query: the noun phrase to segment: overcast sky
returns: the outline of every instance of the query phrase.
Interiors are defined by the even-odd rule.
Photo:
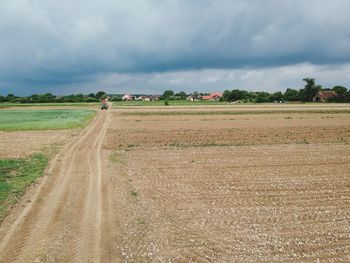
[[[193,91],[209,91],[239,88],[250,90],[283,91],[287,88],[299,88],[303,86],[302,77],[313,77],[323,86],[343,85],[350,88],[350,0],[344,0],[181,0],[41,0],[0,0],[0,94],[14,93],[20,95],[28,95],[34,93],[52,92],[56,94],[87,93],[102,90],[112,93],[161,93],[166,89]]]

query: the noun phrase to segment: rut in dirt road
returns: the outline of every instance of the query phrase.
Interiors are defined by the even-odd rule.
[[[16,216],[14,220],[0,231],[0,262],[101,262],[101,229],[102,215],[108,213],[103,210],[104,194],[101,190],[103,181],[101,162],[101,149],[110,118],[108,111],[101,111],[90,125],[80,135],[78,139],[68,144],[52,162],[50,167],[37,188],[29,203]]]

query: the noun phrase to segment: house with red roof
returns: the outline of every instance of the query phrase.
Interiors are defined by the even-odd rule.
[[[209,93],[211,94],[209,95],[202,96],[202,100],[219,100],[222,96],[223,98],[223,93],[219,92],[211,92],[213,93]]]
[[[325,102],[331,98],[337,96],[337,93],[333,91],[320,91],[314,96],[313,101],[316,102]]]

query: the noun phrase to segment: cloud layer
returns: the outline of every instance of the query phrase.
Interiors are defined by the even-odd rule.
[[[84,1],[24,0],[13,0],[0,2],[0,88],[15,89],[37,87],[53,88],[102,83],[110,81],[110,76],[131,76],[131,85],[136,87],[137,79],[143,76],[148,84],[155,75],[167,76],[181,74],[186,81],[186,74],[203,74],[206,70],[211,72],[213,84],[226,86],[221,77],[226,72],[264,72],[264,70],[299,66],[298,75],[305,65],[314,65],[316,69],[324,65],[345,65],[350,62],[350,17],[348,13],[350,2],[346,0],[310,0],[306,1],[252,0],[181,0],[136,0],[132,1],[114,0]],[[188,81],[188,86],[196,84]]]

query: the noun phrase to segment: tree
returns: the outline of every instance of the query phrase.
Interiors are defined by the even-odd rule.
[[[87,96],[91,98],[96,98],[95,94],[93,93],[91,93]]]
[[[46,94],[42,94],[38,95],[38,102],[41,103],[47,103],[54,102],[55,100],[55,96],[53,94],[49,93],[44,93]]]
[[[223,97],[222,97],[224,101],[228,101],[229,95],[230,95],[230,91],[229,90],[225,90],[223,93]]]
[[[316,79],[310,78],[305,78],[302,80],[306,82],[304,89],[301,89],[300,92],[300,98],[302,101],[306,101],[310,102],[313,101],[313,97],[323,88],[319,85],[316,85],[315,80]]]
[[[280,92],[277,92],[273,93],[270,97],[270,101],[272,102],[276,102],[277,100],[277,102],[285,100],[284,99],[284,94],[283,96],[282,92],[278,91]]]
[[[16,102],[16,96],[15,98],[14,94],[11,93],[7,95],[6,100],[6,101],[11,102]]]
[[[166,92],[165,90],[162,96],[165,98],[168,98],[172,96],[174,96],[174,91],[170,90],[166,90]]]
[[[347,88],[342,86],[336,86],[332,88],[332,92],[333,91],[337,93],[337,96],[329,99],[331,100],[329,101],[340,102],[346,102],[347,100]]]
[[[294,89],[289,88],[285,91],[284,95],[284,99],[287,101],[298,101],[299,99],[299,91]]]
[[[186,92],[182,91],[180,92],[175,94],[175,96],[178,96],[182,98],[180,99],[185,99],[187,96]]]
[[[100,99],[107,93],[103,91],[98,91],[100,92],[97,92],[95,96],[97,99]]]
[[[243,99],[246,99],[247,97],[247,92],[243,90],[235,89],[233,90],[232,90],[228,96],[228,101],[235,101]]]
[[[271,95],[267,92],[257,92],[255,93],[256,95],[256,102],[258,103],[262,103],[271,101],[270,96]]]
[[[114,101],[122,101],[122,97],[120,96],[113,96],[111,100]]]

